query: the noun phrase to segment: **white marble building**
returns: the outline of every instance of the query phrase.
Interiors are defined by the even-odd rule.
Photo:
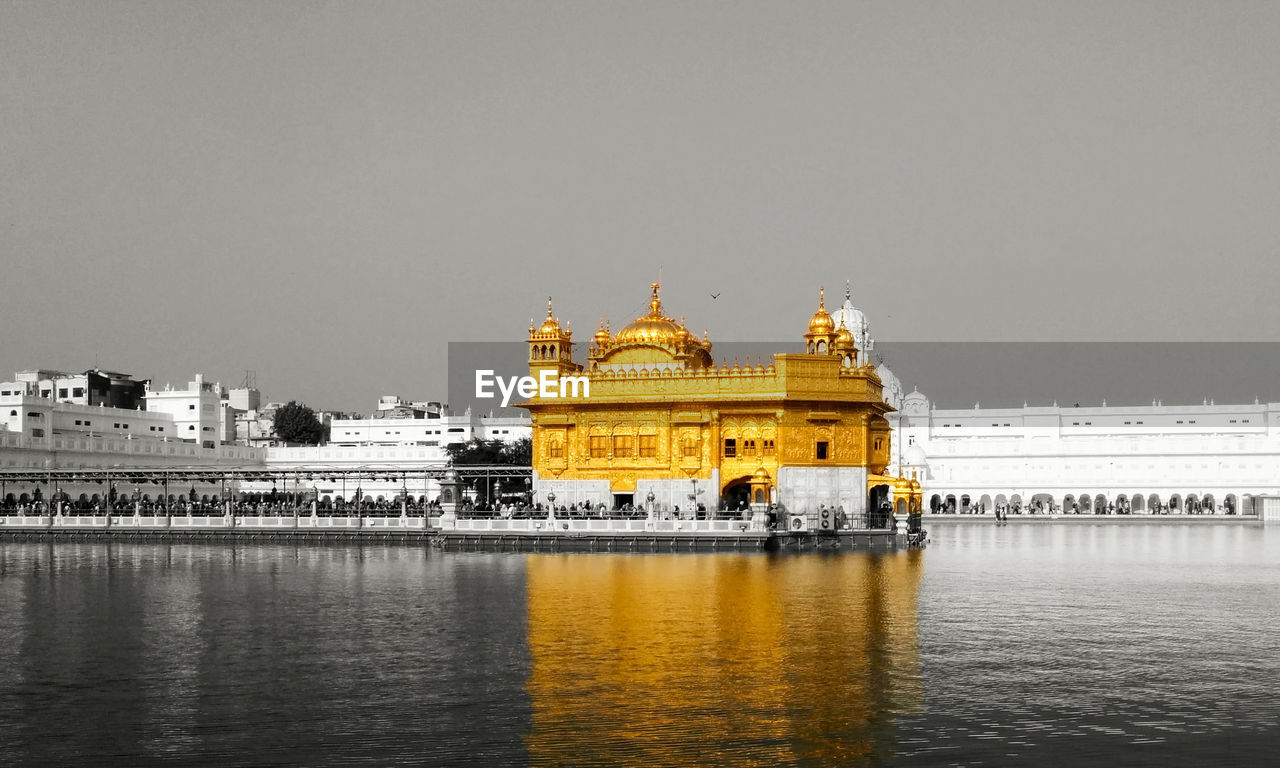
[[[1099,510],[1149,514],[1153,511],[1202,513],[1251,512],[1252,497],[1280,492],[1280,403],[1175,405],[1074,407],[1038,406],[1004,409],[935,409],[921,392],[905,394],[900,412],[891,419],[895,427],[893,465],[906,473],[916,472],[923,486],[926,509],[991,512],[996,505],[1007,504],[1044,511],[1092,513]]]

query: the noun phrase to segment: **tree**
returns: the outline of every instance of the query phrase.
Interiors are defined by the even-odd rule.
[[[493,439],[489,440],[474,438],[466,443],[456,443],[445,447],[452,465],[502,465],[530,467],[532,457],[532,441],[530,437],[524,437],[512,442]],[[500,494],[522,493],[527,490],[524,480],[517,478],[503,478],[498,481],[499,485],[498,490]],[[475,481],[478,500],[485,502],[490,502],[491,490],[490,485],[485,482]]]
[[[323,441],[324,429],[314,411],[306,405],[291,401],[277,409],[273,420],[275,433],[278,439],[287,443],[298,443],[310,445],[318,445]]]
[[[532,455],[532,438],[526,437],[512,442],[507,442],[495,439],[485,440],[473,437],[469,442],[450,444],[445,448],[453,465],[501,465],[530,466]]]

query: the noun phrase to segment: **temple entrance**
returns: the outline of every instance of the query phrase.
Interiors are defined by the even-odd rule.
[[[751,476],[743,476],[730,481],[724,487],[721,498],[727,510],[734,511],[741,510],[744,504],[749,506],[752,502],[750,484]]]
[[[622,509],[634,503],[634,493],[613,493],[613,509],[617,510]]]
[[[890,489],[886,483],[881,485],[873,485],[867,493],[867,519],[873,527],[888,527],[887,516],[881,509],[889,504],[888,495]]]

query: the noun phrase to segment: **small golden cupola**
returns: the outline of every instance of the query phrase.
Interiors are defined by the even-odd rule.
[[[834,348],[836,352],[841,358],[841,366],[847,368],[856,368],[857,354],[853,334],[847,327],[842,319],[837,330]]]
[[[572,359],[572,331],[567,325],[563,330],[553,312],[552,300],[549,296],[548,301],[547,315],[541,326],[535,329],[531,320],[530,333],[527,342],[529,346],[529,360],[531,371],[536,373],[535,369],[549,367],[559,370],[569,370],[575,368]]]
[[[807,353],[812,354],[833,354],[837,335],[835,329],[834,321],[825,308],[824,288],[820,288],[819,307],[810,319],[808,331],[805,335]]]
[[[599,328],[593,337],[595,344],[598,349],[605,349],[611,342],[611,335],[608,329],[606,322],[602,317]]]
[[[547,314],[546,318],[541,326],[538,330],[538,334],[549,335],[555,335],[560,333],[561,329],[557,319],[553,316],[552,298],[548,296]]]

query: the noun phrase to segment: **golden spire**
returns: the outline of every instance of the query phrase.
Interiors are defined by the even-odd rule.
[[[552,297],[548,296],[548,306],[546,319],[539,329],[539,333],[548,334],[554,334],[559,335],[561,331],[558,321],[553,317]]]
[[[812,317],[809,324],[809,334],[830,334],[834,332],[834,323],[832,317],[825,309],[825,303],[824,288],[820,286],[820,296],[819,307]]]
[[[657,281],[651,284],[652,296],[650,303],[651,317],[662,317],[660,299],[659,297],[660,285]]]
[[[825,311],[824,296],[824,286],[820,286],[820,298],[819,309]]]

